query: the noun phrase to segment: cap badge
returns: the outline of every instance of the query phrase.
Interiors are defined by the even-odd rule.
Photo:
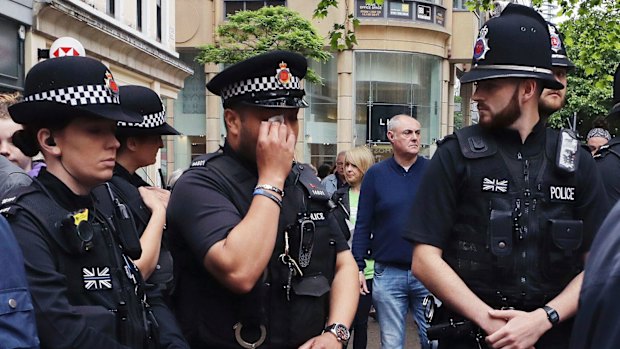
[[[276,70],[276,77],[277,81],[284,85],[289,83],[291,80],[291,76],[289,68],[287,68],[287,63],[283,62],[282,62],[278,64],[280,68]]]
[[[558,53],[561,49],[562,51],[562,45],[560,37],[553,26],[549,26],[551,45],[551,49],[556,53]]]
[[[479,36],[475,43],[474,48],[474,59],[477,61],[485,59],[485,55],[490,49],[488,45],[488,40],[486,36],[488,33],[488,28],[489,27],[485,26],[480,30]]]
[[[120,92],[118,86],[114,80],[112,74],[108,71],[106,71],[104,79],[105,85],[107,89],[111,91],[114,95],[116,95]]]

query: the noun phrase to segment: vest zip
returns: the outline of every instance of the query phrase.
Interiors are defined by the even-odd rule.
[[[528,248],[529,240],[528,236],[530,232],[531,221],[530,216],[530,201],[531,193],[529,188],[530,186],[530,171],[529,166],[530,164],[529,159],[523,159],[523,192],[522,213],[523,211],[522,220],[525,224],[520,226],[519,231],[519,255],[517,256],[520,260],[517,264],[517,269],[518,269],[521,293],[524,294],[527,292],[528,277],[527,272],[527,268]]]

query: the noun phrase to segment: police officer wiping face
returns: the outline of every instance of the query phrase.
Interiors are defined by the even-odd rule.
[[[275,55],[265,55],[254,58],[253,67],[267,67],[262,70],[257,68],[252,76],[245,68],[237,69],[233,66],[211,80],[207,86],[211,92],[222,96],[224,105],[224,120],[227,133],[227,141],[232,148],[248,160],[257,163],[259,169],[269,167],[259,165],[274,162],[282,164],[279,170],[288,173],[292,159],[297,135],[299,130],[297,115],[300,107],[308,107],[302,97],[305,93],[300,84],[299,76],[305,76],[306,64],[302,56],[289,54],[281,54],[280,61],[274,60]],[[268,74],[273,75],[273,81],[265,83],[262,77]],[[231,86],[230,81],[244,80]],[[265,156],[266,151],[271,153],[270,157]],[[249,87],[251,94],[246,93]],[[278,86],[273,90],[272,85]],[[269,72],[262,71],[269,68]]]

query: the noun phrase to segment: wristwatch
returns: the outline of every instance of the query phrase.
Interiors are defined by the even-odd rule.
[[[559,315],[556,310],[551,307],[547,305],[544,305],[542,309],[546,312],[548,320],[549,320],[552,325],[552,326],[556,326],[559,322],[560,318],[559,319]]]
[[[347,327],[344,325],[340,323],[335,323],[325,327],[323,333],[328,332],[330,332],[335,335],[338,341],[342,343],[347,343],[350,338],[350,333]]]

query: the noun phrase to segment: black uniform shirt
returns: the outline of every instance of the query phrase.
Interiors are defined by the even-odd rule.
[[[169,225],[175,233],[182,234],[193,254],[201,263],[209,249],[216,243],[224,239],[233,228],[239,224],[244,217],[240,213],[232,202],[222,192],[216,183],[205,182],[199,171],[189,171],[183,174],[182,178],[175,186],[167,213]],[[236,155],[226,143],[224,149],[224,154],[233,157],[240,165],[244,167],[258,178],[258,173],[255,165]],[[337,249],[338,253],[349,248],[342,235],[337,234]],[[249,198],[253,193],[248,193]]]
[[[432,245],[445,250],[452,233],[452,228],[455,223],[457,204],[463,198],[459,197],[459,179],[466,176],[466,159],[462,154],[458,142],[455,138],[446,140],[438,149],[434,155],[421,185],[413,206],[412,222],[405,230],[404,237],[412,242]],[[575,207],[575,219],[583,220],[584,234],[582,250],[587,251],[597,230],[604,218],[608,208],[607,201],[604,196],[600,177],[590,154],[579,146],[579,167],[576,174],[577,182],[584,188],[578,191],[584,195],[577,195]],[[545,152],[546,130],[543,123],[539,122],[523,144],[518,132],[510,129],[496,130],[493,135],[498,147],[516,158],[520,155],[525,159],[529,158],[535,161],[542,161],[540,155]],[[532,173],[530,177],[535,178],[539,173]],[[533,169],[541,166],[532,166]]]
[[[618,252],[620,248],[620,207],[617,203],[607,217],[595,239],[586,266],[579,301],[579,309],[575,319],[570,348],[575,349],[593,348],[600,349],[613,349],[618,348],[620,341],[620,316],[620,304],[617,299],[620,292],[620,260]]]
[[[168,229],[171,233],[171,249],[175,258],[175,265],[177,285],[173,299],[181,326],[192,347],[211,348],[238,348],[237,344],[228,337],[231,328],[220,324],[228,324],[232,318],[257,307],[260,301],[241,295],[235,294],[220,284],[204,267],[204,257],[213,245],[226,238],[230,231],[241,222],[244,216],[236,207],[218,181],[206,176],[204,169],[194,169],[184,173],[174,187],[167,212]],[[237,156],[226,143],[223,156],[229,156],[234,160],[230,162],[247,170],[244,174],[249,173],[251,178],[238,185],[242,188],[249,188],[248,181],[257,180],[258,174],[255,165]],[[302,195],[301,183],[294,184],[295,177],[291,171],[284,188],[297,188],[298,192],[286,189],[287,200]],[[341,231],[330,230],[331,238],[335,243],[335,251],[340,252],[349,248]],[[270,306],[271,312],[287,300],[272,297]],[[283,218],[281,214],[279,222],[297,220],[296,211],[287,210],[295,216]],[[282,334],[287,332],[286,328],[279,331],[275,329],[272,333]],[[279,294],[282,290],[274,288],[269,294]],[[246,194],[251,201],[252,193],[251,188]],[[270,344],[265,343],[264,347],[271,348]],[[231,185],[238,184],[232,180]],[[256,233],[260,233],[258,226]]]
[[[601,150],[599,152],[595,157],[596,164],[602,179],[610,205],[614,205],[620,198],[620,138],[615,136],[609,143],[609,149]],[[605,152],[604,156],[598,155]]]

